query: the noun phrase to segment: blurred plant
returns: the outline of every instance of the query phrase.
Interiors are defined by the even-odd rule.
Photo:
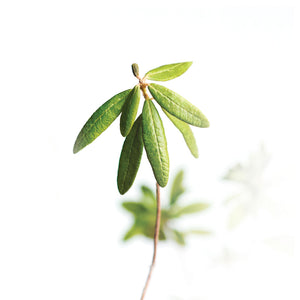
[[[225,205],[230,206],[231,210],[228,221],[228,226],[232,228],[240,224],[245,218],[251,214],[255,214],[261,207],[265,198],[264,196],[264,192],[266,185],[264,178],[264,173],[268,165],[270,159],[270,155],[266,151],[263,145],[261,145],[258,151],[250,155],[249,160],[242,164],[240,162],[230,169],[223,178],[224,180],[239,184],[240,192],[230,197],[225,201]]]
[[[185,187],[183,185],[184,171],[180,170],[176,175],[173,181],[167,206],[161,209],[161,219],[159,235],[159,240],[172,240],[181,245],[185,245],[187,236],[191,234],[208,234],[211,232],[204,230],[196,229],[181,231],[174,227],[174,223],[179,219],[187,215],[201,212],[207,209],[210,205],[207,203],[201,202],[197,202],[184,206],[180,205],[180,201],[186,191]],[[128,230],[123,239],[126,241],[137,235],[141,235],[153,239],[156,214],[156,206],[155,195],[151,188],[145,186],[141,186],[141,195],[137,201],[126,201],[122,203],[123,208],[133,214],[134,219],[134,223],[130,229]]]

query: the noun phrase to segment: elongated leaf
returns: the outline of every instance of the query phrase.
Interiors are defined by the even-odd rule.
[[[148,87],[150,92],[154,98],[159,104],[163,108],[168,112],[176,117],[181,120],[192,125],[199,127],[208,127],[209,123],[207,119],[201,111],[195,106],[189,102],[183,97],[171,90],[163,86],[157,84],[151,83]]]
[[[203,235],[208,235],[212,234],[212,232],[207,230],[196,229],[192,229],[194,230],[190,230],[183,233],[186,235],[190,234]]]
[[[141,228],[138,227],[134,224],[127,232],[123,238],[123,241],[127,241],[128,240],[136,235],[142,234],[142,232]]]
[[[127,98],[123,107],[121,116],[120,121],[120,128],[121,134],[126,137],[129,133],[132,127],[136,117],[139,105],[140,99],[140,89],[139,85],[136,85],[131,91]]]
[[[162,122],[157,110],[151,100],[146,100],[144,103],[142,115],[143,140],[149,162],[150,162],[155,178],[159,185],[163,187],[167,185],[169,174],[169,159],[167,147],[167,143],[163,126]]]
[[[182,134],[187,145],[190,150],[190,151],[195,158],[199,158],[198,149],[195,138],[191,129],[189,125],[186,123],[177,118],[170,114],[165,110],[163,109],[164,112],[171,121],[178,129]]]
[[[148,211],[146,206],[143,204],[139,202],[127,201],[128,202],[123,202],[122,205],[125,209],[134,214],[137,215],[144,213],[146,213]]]
[[[122,194],[126,193],[132,185],[135,179],[140,163],[142,155],[143,150],[142,129],[142,118],[141,114],[134,124],[132,129],[129,134],[126,138],[123,145],[119,162],[117,181],[119,192]]]
[[[156,203],[155,195],[153,191],[148,187],[144,185],[142,186],[141,187],[141,191],[142,189],[143,196],[142,200],[144,200],[151,203]]]
[[[179,244],[183,246],[186,244],[185,239],[184,233],[174,229],[172,230],[173,234],[174,240]]]
[[[145,77],[148,79],[156,81],[165,81],[173,79],[180,76],[181,75],[187,71],[192,64],[192,62],[185,62],[181,63],[177,63],[160,66],[160,67],[153,69],[146,73]]]
[[[195,213],[202,211],[208,208],[210,205],[206,203],[194,203],[187,206],[176,209],[172,214],[172,217],[175,218],[179,217],[183,215]]]
[[[116,95],[106,102],[95,111],[83,127],[78,135],[74,145],[73,153],[76,153],[95,140],[101,133],[105,131],[118,116],[120,114],[126,98],[130,92],[130,90],[126,90]]]
[[[179,197],[179,196],[185,192],[185,188],[183,186],[183,182],[184,172],[185,171],[181,170],[176,174],[176,176],[174,179],[171,190],[170,199],[170,205],[172,205],[176,203]]]
[[[153,224],[149,224],[149,226],[148,227],[144,227],[143,230],[143,235],[151,239],[155,238],[154,237],[155,225],[154,221]],[[160,241],[165,240],[166,240],[166,235],[162,227],[160,227],[159,234],[159,239]]]

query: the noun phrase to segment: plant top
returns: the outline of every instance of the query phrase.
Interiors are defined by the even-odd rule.
[[[171,90],[161,85],[154,83],[148,83],[147,80],[158,81],[167,81],[178,77],[187,71],[193,62],[179,63],[164,65],[147,72],[142,79],[139,74],[139,68],[137,64],[132,64],[132,71],[134,75],[139,81],[137,85],[114,96],[98,108],[87,121],[79,133],[74,145],[73,152],[76,153],[92,142],[111,125],[114,120],[121,114],[120,123],[120,132],[125,138],[120,157],[117,180],[118,189],[121,194],[125,194],[130,188],[134,181],[142,158],[143,148],[145,148],[147,156],[152,168],[157,183],[162,187],[166,186],[169,178],[169,158],[165,133],[162,121],[158,112],[152,100],[156,101],[166,115],[182,134],[185,141],[193,156],[198,158],[198,148],[192,131],[189,125],[205,128],[209,126],[208,120],[200,110],[183,97]],[[141,93],[143,93],[144,101],[142,112],[137,118],[137,115]],[[152,97],[150,98],[147,91],[149,91]]]

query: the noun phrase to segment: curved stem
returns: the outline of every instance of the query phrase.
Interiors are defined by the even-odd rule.
[[[147,288],[149,284],[154,266],[155,265],[157,249],[157,245],[159,237],[160,223],[161,216],[160,199],[160,187],[158,183],[156,183],[156,198],[157,202],[156,219],[154,237],[154,249],[153,254],[152,263],[150,267],[149,273],[145,284],[141,298],[141,300],[143,300],[145,296]]]

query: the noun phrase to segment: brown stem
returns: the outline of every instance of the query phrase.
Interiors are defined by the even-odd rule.
[[[145,284],[141,298],[141,300],[143,300],[145,296],[147,288],[149,284],[154,266],[155,265],[157,249],[157,245],[159,237],[160,223],[161,216],[160,199],[160,187],[158,183],[156,183],[156,195],[157,203],[156,220],[154,236],[154,247],[152,263],[150,267],[149,273]]]

